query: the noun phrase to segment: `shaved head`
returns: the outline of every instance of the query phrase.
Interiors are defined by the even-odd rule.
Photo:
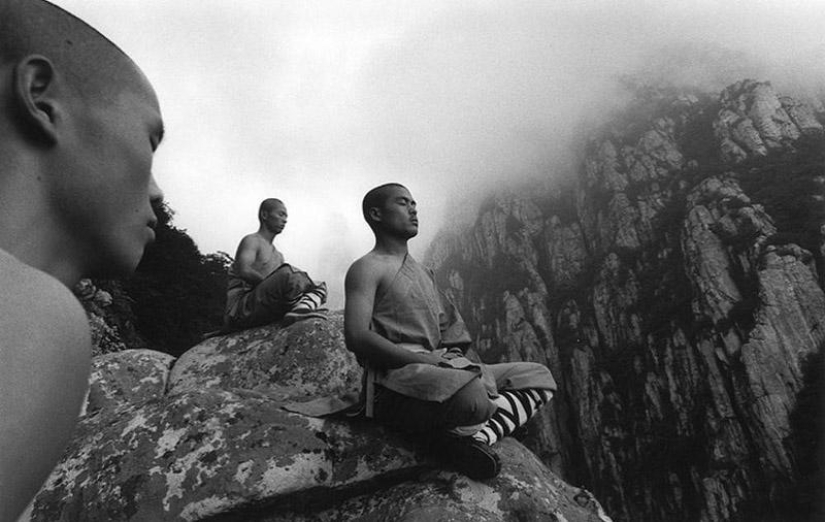
[[[372,230],[377,225],[370,217],[369,212],[371,208],[381,208],[384,204],[391,193],[390,189],[395,188],[401,188],[406,189],[406,187],[398,183],[391,182],[381,185],[370,190],[364,197],[362,203],[362,209],[363,217]]]
[[[129,57],[114,44],[96,30],[75,16],[52,4],[41,0],[0,0],[0,65],[10,65],[30,55],[41,55],[51,61],[55,67],[84,99],[106,101],[123,91],[124,87],[133,83],[143,75]]]
[[[6,227],[0,230],[0,247],[9,250],[20,244],[37,244],[37,255],[23,256],[27,263],[40,268],[44,261],[35,257],[65,260],[59,278],[68,282],[82,276],[113,276],[131,274],[153,234],[151,229],[157,220],[150,202],[162,196],[151,172],[153,154],[163,137],[163,123],[157,96],[141,70],[117,46],[82,20],[45,0],[0,0],[0,192],[0,220]],[[14,230],[36,235],[38,230],[15,223],[39,222],[42,241],[14,239]],[[61,238],[63,255],[56,258],[49,252],[55,248],[54,237]]]
[[[0,305],[0,380],[3,384],[0,408],[12,429],[0,429],[0,520],[15,520],[37,492],[67,445],[88,384],[90,338],[87,318],[69,291],[81,277],[116,277],[131,274],[155,234],[156,217],[152,206],[163,197],[152,173],[153,155],[163,136],[163,120],[154,90],[135,64],[121,50],[87,24],[59,8],[42,0],[0,0],[0,266],[0,293],[23,298]]]
[[[284,203],[280,200],[276,198],[268,198],[263,200],[259,208],[258,215],[260,220],[262,220],[262,216],[269,213],[274,209],[279,206],[284,207]]]

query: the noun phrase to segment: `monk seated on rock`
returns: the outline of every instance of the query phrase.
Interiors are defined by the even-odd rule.
[[[472,362],[463,355],[472,340],[457,310],[437,288],[432,274],[409,255],[407,242],[419,233],[416,204],[408,190],[399,184],[385,184],[368,192],[363,201],[363,215],[375,236],[375,248],[351,265],[346,276],[345,335],[347,347],[357,355],[365,370],[363,398],[367,416],[394,428],[426,438],[435,456],[472,478],[483,479],[497,476],[501,461],[490,446],[525,423],[551,397],[556,385],[549,370],[539,363],[519,362],[487,365]]]
[[[248,328],[267,324],[282,320],[288,323],[312,317],[325,318],[326,309],[320,307],[326,301],[327,291],[325,282],[315,283],[307,274],[284,262],[284,257],[273,245],[274,237],[282,232],[287,222],[287,209],[280,199],[268,198],[261,203],[258,214],[260,225],[257,232],[246,235],[239,244],[234,262],[230,269],[224,322],[227,330]]]
[[[120,49],[87,24],[52,4],[39,0],[0,0],[0,297],[0,522],[16,520],[46,479],[66,447],[78,418],[90,371],[91,339],[87,317],[70,290],[83,277],[119,277],[132,273],[154,235],[153,228],[157,222],[152,205],[163,197],[151,173],[153,154],[163,136],[163,124],[156,95],[143,73]]]

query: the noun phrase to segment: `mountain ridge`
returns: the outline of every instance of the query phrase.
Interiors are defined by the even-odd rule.
[[[820,393],[811,369],[822,352],[825,311],[822,281],[825,228],[825,165],[821,101],[810,105],[776,93],[769,82],[742,80],[715,94],[642,87],[632,105],[588,139],[574,179],[548,172],[548,177],[562,179],[493,195],[482,205],[474,224],[441,233],[425,257],[466,318],[482,358],[491,363],[515,354],[548,364],[561,381],[560,393],[528,446],[570,482],[588,486],[616,520],[746,520],[748,515],[779,516],[818,509],[797,485],[821,476],[821,468],[800,472],[803,460],[792,423],[800,395]]]

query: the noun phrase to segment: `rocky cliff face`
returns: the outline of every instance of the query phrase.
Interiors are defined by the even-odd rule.
[[[527,444],[562,476],[591,488],[611,516],[619,520],[712,521],[809,516],[821,491],[813,489],[821,473],[815,459],[821,425],[817,396],[825,331],[825,295],[822,288],[825,245],[825,156],[821,107],[778,95],[767,82],[742,81],[715,95],[648,90],[635,104],[590,139],[573,182],[550,183],[495,195],[482,207],[473,226],[444,232],[429,250],[428,261],[460,306],[485,362],[516,358],[547,363],[560,383],[560,393]]]
[[[348,418],[314,418],[290,412],[282,406],[323,395],[339,396],[359,389],[361,373],[352,354],[343,346],[342,314],[333,314],[330,320],[308,320],[285,327],[273,325],[206,340],[177,358],[151,350],[126,350],[95,357],[89,395],[75,436],[63,459],[37,497],[26,517],[35,521],[242,521],[247,522],[385,520],[416,522],[461,521],[471,522],[528,521],[610,522],[589,492],[565,484],[520,443],[508,438],[497,446],[503,462],[503,472],[493,480],[478,482],[440,468],[423,455],[416,443],[368,421]]]

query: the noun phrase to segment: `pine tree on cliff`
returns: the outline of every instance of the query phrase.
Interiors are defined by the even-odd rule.
[[[132,309],[135,315],[138,333],[147,341],[148,347],[177,356],[195,344],[204,332],[221,328],[226,286],[226,272],[231,259],[227,254],[220,252],[213,254],[203,255],[186,231],[175,227],[172,223],[174,212],[167,204],[156,210],[159,220],[156,230],[156,241],[147,250],[133,278],[125,282],[126,293],[133,300]]]

